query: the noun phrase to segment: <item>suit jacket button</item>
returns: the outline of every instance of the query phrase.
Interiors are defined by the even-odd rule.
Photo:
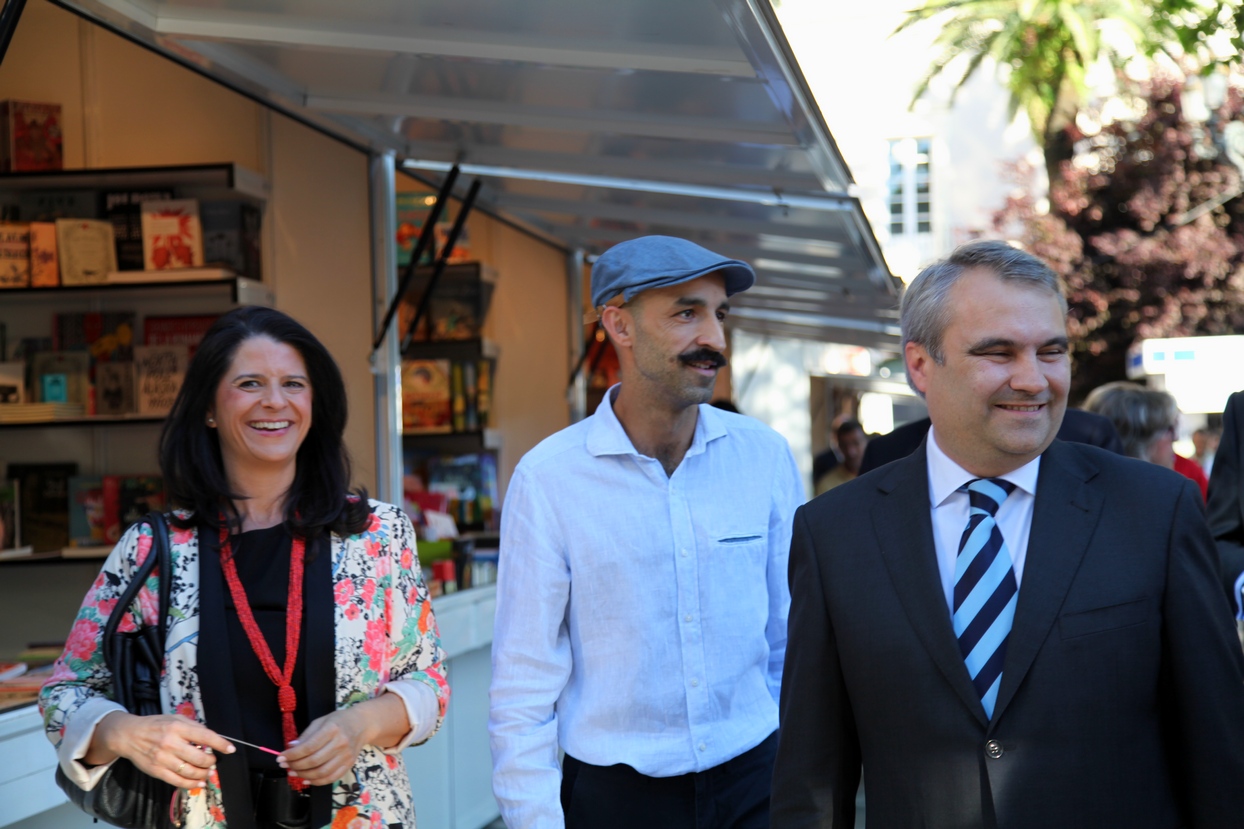
[[[987,756],[993,759],[1000,759],[1004,753],[1003,745],[997,740],[989,740],[986,744],[985,748]]]

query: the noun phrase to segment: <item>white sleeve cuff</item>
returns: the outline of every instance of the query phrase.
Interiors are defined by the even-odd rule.
[[[431,737],[436,727],[439,714],[439,703],[435,691],[427,684],[420,680],[393,680],[384,685],[384,690],[396,694],[404,703],[411,730],[395,746],[383,750],[384,754],[396,755],[409,746],[421,743]]]
[[[1237,578],[1234,584],[1234,601],[1237,620],[1244,620],[1244,595],[1241,594],[1244,589],[1244,571]]]
[[[119,703],[100,697],[96,697],[89,700],[76,710],[67,721],[64,736],[57,752],[60,766],[70,780],[84,790],[90,790],[97,784],[113,762],[89,768],[80,761],[88,752],[98,724],[108,714],[127,710]]]

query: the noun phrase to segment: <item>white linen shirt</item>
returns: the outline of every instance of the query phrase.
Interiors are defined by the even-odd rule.
[[[776,729],[789,604],[787,565],[794,510],[804,501],[804,488],[786,440],[757,420],[701,404],[692,444],[674,473],[668,476],[659,461],[638,453],[612,410],[613,387],[594,415],[544,440],[521,460],[512,477],[503,509],[489,726],[494,764],[493,786],[507,825],[527,829],[561,829],[559,746],[577,759],[595,765],[628,764],[647,776],[664,777],[709,769],[757,745]]]
[[[947,456],[937,443],[934,429],[930,429],[926,449],[932,519],[938,567],[949,612],[953,615],[953,597],[955,566],[962,534],[967,525],[970,511],[969,495],[962,487],[979,476],[972,475]],[[995,519],[1011,557],[1017,586],[1021,585],[1031,527],[1040,460],[1040,456],[1012,472],[999,476],[1017,486],[999,508]]]

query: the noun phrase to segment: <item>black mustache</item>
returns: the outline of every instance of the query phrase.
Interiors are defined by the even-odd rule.
[[[701,362],[710,363],[713,368],[722,368],[727,364],[727,360],[722,354],[711,349],[703,348],[689,352],[679,355],[678,360],[684,364],[688,364]]]

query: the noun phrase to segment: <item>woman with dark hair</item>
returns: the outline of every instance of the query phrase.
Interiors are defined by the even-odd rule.
[[[297,321],[271,308],[245,307],[226,314],[209,330],[195,354],[160,438],[160,461],[171,504],[171,573],[155,573],[131,608],[116,608],[117,600],[152,547],[151,528],[143,522],[131,528],[113,550],[83,604],[55,672],[39,698],[46,725],[68,779],[85,789],[92,788],[112,761],[126,757],[141,771],[180,787],[175,806],[183,826],[240,828],[415,826],[412,798],[400,751],[432,736],[442,722],[449,694],[436,625],[415,552],[414,530],[402,510],[348,490],[350,467],[342,440],[347,415],[344,383],[336,364],[321,343]],[[100,635],[111,612],[126,613],[119,630],[155,624],[158,581],[171,578],[172,592],[161,692],[163,714],[139,718],[112,701],[112,679],[101,654]]]

